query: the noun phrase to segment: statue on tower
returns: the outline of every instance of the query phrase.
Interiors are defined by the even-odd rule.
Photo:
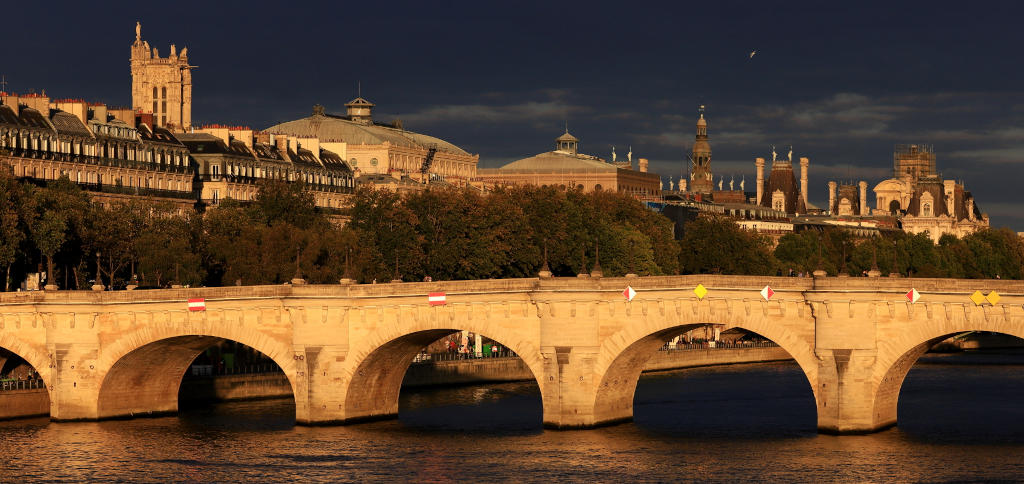
[[[734,175],[732,175],[730,181],[730,191],[733,191],[734,189]]]
[[[775,145],[771,145],[772,162],[774,163],[776,160],[777,156],[775,148]]]
[[[742,180],[741,178],[740,186],[740,190],[743,191],[745,190],[745,176],[744,174]]]
[[[615,163],[616,161],[617,156],[615,151],[615,147],[613,145],[612,149],[612,153],[611,158],[612,158],[612,162]]]
[[[790,145],[788,155],[788,161],[791,162],[792,162],[792,158],[793,152],[792,145]]]
[[[627,159],[631,164],[632,158],[632,156],[631,145],[627,154]]]
[[[724,176],[720,176],[720,180],[718,184],[718,190],[721,191],[723,190]]]
[[[669,177],[669,189],[670,191],[674,190],[674,183],[671,177]]]
[[[141,24],[138,20],[135,27],[136,37],[136,41],[141,41]]]

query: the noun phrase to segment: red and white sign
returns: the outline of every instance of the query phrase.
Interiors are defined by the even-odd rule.
[[[775,294],[775,291],[767,285],[759,292],[766,301],[770,301]]]
[[[189,311],[205,311],[206,307],[205,300],[204,298],[189,298],[188,301],[188,307]]]
[[[626,301],[631,301],[635,297],[637,293],[636,292],[631,286],[627,286],[627,288],[622,292],[623,296],[628,300]]]
[[[920,293],[913,288],[904,296],[912,303],[916,303],[919,299],[920,297]]]
[[[446,293],[442,292],[436,292],[434,293],[428,293],[428,301],[431,306],[446,305]]]

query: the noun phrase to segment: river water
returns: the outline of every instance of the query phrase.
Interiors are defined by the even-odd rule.
[[[339,427],[294,427],[294,405],[288,400],[227,403],[187,411],[173,417],[102,422],[54,424],[45,419],[0,422],[0,481],[49,480],[235,481],[446,482],[668,481],[865,482],[890,481],[1015,481],[1024,479],[1024,358],[1018,355],[927,356],[912,369],[900,394],[899,427],[866,436],[829,436],[816,434],[815,408],[809,385],[794,363],[772,363],[691,369],[645,376],[638,387],[634,423],[586,431],[544,431],[539,393],[532,382],[404,391],[398,420]]]

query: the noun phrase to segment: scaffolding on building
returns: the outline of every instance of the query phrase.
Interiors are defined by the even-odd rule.
[[[933,145],[927,144],[896,144],[894,151],[894,177],[898,178],[909,175],[916,179],[917,178],[931,176],[936,174],[935,156]]]

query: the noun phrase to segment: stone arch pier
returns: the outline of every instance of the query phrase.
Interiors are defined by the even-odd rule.
[[[173,412],[177,410],[176,390],[187,365],[204,348],[221,339],[235,341],[260,351],[278,364],[292,385],[298,425],[344,423],[396,415],[401,381],[413,356],[429,342],[462,329],[482,334],[515,351],[534,374],[541,392],[545,426],[556,428],[586,428],[631,419],[633,394],[642,365],[667,338],[701,324],[748,329],[776,342],[791,355],[806,375],[817,405],[818,428],[821,432],[854,433],[875,431],[895,423],[898,392],[909,367],[930,345],[948,335],[975,329],[1024,336],[1024,282],[901,278],[797,278],[699,275],[620,278],[550,278],[360,285],[266,286],[107,292],[73,291],[0,294],[0,346],[20,355],[39,371],[49,388],[53,420],[84,420]],[[444,305],[430,305],[429,293],[445,293]],[[204,310],[190,311],[188,300],[204,299]],[[980,304],[969,298],[977,290],[991,296]],[[767,302],[759,292],[769,284],[776,294]],[[912,287],[922,295],[915,304],[905,296]],[[627,285],[637,292],[631,302],[622,295]],[[708,293],[694,292],[699,283]]]

